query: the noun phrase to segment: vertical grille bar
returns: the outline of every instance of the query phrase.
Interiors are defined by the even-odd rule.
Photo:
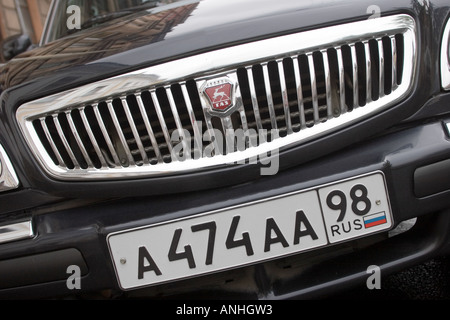
[[[162,112],[160,104],[158,98],[156,94],[156,90],[151,90],[150,92],[154,107],[164,136],[167,146],[169,150],[170,154],[172,154],[173,149],[170,136],[165,120],[164,116]]]
[[[199,130],[198,124],[196,118],[189,95],[185,82],[180,83],[184,101],[188,112],[189,119],[193,129],[195,142],[194,147],[194,153],[198,152],[200,156],[202,154],[202,150],[200,149],[202,144],[202,135],[200,131]]]
[[[385,81],[385,63],[384,54],[383,43],[382,38],[378,38],[380,39],[377,39],[378,46],[379,62],[379,98],[383,97],[385,93],[384,89]]]
[[[90,125],[88,121],[87,117],[85,113],[85,108],[84,106],[80,108],[80,115],[85,129],[88,134],[89,138],[100,161],[102,167],[107,167],[107,163],[100,149],[97,141],[93,133]]]
[[[311,81],[311,86],[312,98],[313,108],[314,122],[315,124],[319,123],[319,109],[318,100],[317,85],[317,81],[314,63],[314,58],[312,53],[308,53],[307,56],[308,60],[309,70]]]
[[[395,35],[391,35],[390,37],[391,43],[392,64],[392,90],[395,90],[397,86],[397,66],[398,60],[397,62],[398,57],[397,52],[397,45]]]
[[[170,86],[166,86],[165,89],[166,93],[172,113],[177,128],[182,139],[181,144],[182,142],[183,150],[187,150],[187,138],[183,129],[183,125],[181,123],[180,117],[177,109],[175,101],[173,96],[172,91]]]
[[[287,90],[286,79],[284,70],[283,59],[282,61],[281,59],[277,61],[278,67],[278,71],[280,80],[281,90],[282,100],[285,118],[287,131],[287,134],[291,134],[293,132],[290,113],[288,95]]]
[[[239,114],[240,119],[242,128],[245,131],[249,130],[248,129],[248,124],[247,117],[244,105],[242,96],[241,87],[242,86],[238,85],[236,87],[236,103],[239,107],[237,110]],[[233,73],[229,74],[227,76],[235,81],[235,83],[239,83],[239,79],[237,71]]]
[[[138,132],[128,104],[127,99],[124,95],[121,99],[122,103],[127,119],[130,126],[135,140],[141,155],[143,163],[149,163],[149,161],[145,150],[142,141]]]
[[[273,99],[272,92],[270,84],[270,80],[268,67],[268,63],[263,63],[262,66],[263,72],[264,82],[266,93],[269,112],[271,120],[271,123],[272,129],[278,129],[278,127],[276,119],[276,114],[275,112]]]
[[[62,157],[50,133],[47,125],[45,121],[45,118],[41,118],[40,120],[41,126],[48,141],[50,145],[52,150],[56,157],[59,165],[62,166],[66,166],[65,162]]]
[[[365,54],[366,68],[366,103],[368,103],[372,101],[372,65],[369,41],[365,41],[363,42]]]
[[[234,146],[233,137],[233,129],[232,121],[229,115],[228,117],[223,117],[221,118],[221,122],[225,136],[225,140],[226,138],[225,144],[222,149],[222,152],[225,154],[230,152],[234,152],[236,150],[231,149],[232,146]]]
[[[353,80],[353,108],[357,108],[359,105],[359,93],[358,72],[358,67],[356,49],[355,43],[350,45],[352,62]]]
[[[346,112],[347,112],[346,100],[345,93],[345,76],[343,58],[343,54],[341,46],[336,48],[337,54],[338,65],[339,75],[339,85],[340,105],[340,109],[342,114]]]
[[[259,108],[255,85],[253,74],[252,66],[247,66],[246,68],[249,81],[249,85],[252,104],[257,128],[259,130],[263,129]]]
[[[157,159],[158,163],[162,163],[164,161],[163,160],[160,149],[156,140],[154,132],[152,127],[147,113],[140,93],[136,93],[138,94],[135,94],[139,109],[144,122],[144,125],[149,136],[153,150]]]
[[[94,167],[93,163],[85,148],[84,144],[81,139],[76,128],[72,118],[70,110],[65,112],[67,120],[74,136],[76,142],[89,168],[90,167]]]
[[[117,133],[118,135],[123,148],[124,148],[129,164],[130,165],[134,165],[135,163],[126,140],[125,138],[122,130],[117,116],[115,111],[114,108],[112,100],[108,100],[107,102],[107,106],[114,125]]]
[[[326,49],[321,51],[323,59],[323,63],[325,79],[326,102],[327,104],[327,114],[329,120],[333,117],[332,102],[331,81],[330,67],[329,65],[328,52]]]
[[[116,166],[120,166],[121,164],[119,158],[112,142],[110,138],[104,122],[99,110],[98,105],[99,104],[95,104],[91,107],[93,107],[94,113],[101,130],[103,136],[105,140],[114,162]]]
[[[299,112],[300,124],[301,129],[304,129],[306,126],[306,122],[304,106],[303,93],[303,88],[301,79],[301,75],[299,65],[298,57],[296,56],[292,57],[293,60],[294,72],[294,73],[296,85],[297,99]]]
[[[80,168],[80,166],[68,142],[66,138],[60,123],[58,119],[58,115],[57,114],[52,116],[54,124],[55,124],[57,132],[62,142],[64,147],[70,158],[75,168]]]

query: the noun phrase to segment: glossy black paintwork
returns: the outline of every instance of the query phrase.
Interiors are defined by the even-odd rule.
[[[71,67],[89,64],[96,70],[90,73],[88,81],[92,81],[93,72],[101,77],[101,72],[95,65],[105,65],[113,70],[104,70],[110,72],[121,71],[125,68],[134,68],[166,60],[236,43],[334,24],[344,21],[368,18],[367,9],[374,1],[324,0],[299,1],[293,0],[274,1],[265,0],[227,1],[222,0],[187,1],[186,5],[182,6],[186,1],[178,2],[179,7],[152,13],[145,11],[116,19],[101,26],[80,31],[63,39],[53,42],[26,54],[14,60],[7,66],[2,78],[3,89],[43,76],[51,83],[53,72]],[[395,12],[397,7],[410,8],[410,1],[401,0],[394,8],[389,0],[377,3],[383,14]],[[71,82],[78,80],[71,76]]]
[[[269,289],[276,289],[282,297],[309,296],[331,290],[335,285],[365,280],[361,267],[369,256],[391,271],[448,250],[447,227],[449,223],[446,208],[450,207],[450,190],[424,198],[417,198],[414,192],[413,176],[416,168],[450,158],[449,137],[445,134],[441,121],[449,118],[450,95],[441,92],[439,80],[439,50],[443,25],[450,12],[448,1],[371,1],[317,1],[203,0],[185,19],[156,38],[125,42],[130,50],[125,52],[109,51],[93,53],[82,50],[80,56],[55,58],[55,69],[48,73],[43,72],[42,57],[30,57],[35,53],[57,50],[67,41],[79,41],[97,31],[91,30],[28,54],[27,62],[11,62],[22,67],[22,74],[15,76],[4,69],[1,82],[5,85],[0,112],[0,143],[5,147],[18,173],[22,191],[0,194],[0,205],[8,202],[7,211],[0,210],[3,218],[33,214],[38,236],[32,240],[2,245],[0,260],[65,248],[77,247],[82,253],[91,272],[85,278],[85,290],[98,290],[117,286],[106,243],[106,236],[110,232],[178,218],[281,194],[381,169],[386,176],[396,222],[413,217],[421,217],[440,211],[443,215],[433,216],[426,232],[394,241],[386,246],[389,250],[373,249],[367,252],[339,258],[354,263],[330,274],[328,260],[319,265],[314,277],[301,278],[302,271],[288,279],[275,272],[281,278],[274,283],[261,272],[272,263],[246,268],[251,278],[260,281],[259,292],[250,292],[245,297],[257,298],[259,294],[270,294]],[[284,152],[280,160],[281,170],[276,176],[260,177],[259,168],[243,166],[189,175],[140,180],[81,183],[65,183],[49,179],[34,161],[18,130],[14,116],[15,110],[21,103],[96,80],[172,59],[238,43],[344,22],[369,18],[366,9],[374,3],[381,8],[381,14],[408,13],[416,19],[419,32],[419,63],[411,97],[386,112],[335,134]],[[0,296],[7,297],[38,295],[44,287],[50,294],[67,292],[64,281],[56,282],[21,290],[0,290]],[[165,292],[182,293],[175,285],[169,285],[159,289]],[[224,287],[219,285],[205,290],[226,294]],[[187,293],[198,284],[186,282]],[[76,198],[67,203],[64,198]],[[49,205],[55,201],[59,206]]]

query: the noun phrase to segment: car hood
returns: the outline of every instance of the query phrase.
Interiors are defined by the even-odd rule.
[[[62,88],[62,84],[71,85],[95,80],[183,56],[264,37],[273,36],[323,25],[336,21],[367,17],[367,9],[372,1],[331,0],[311,1],[285,0],[187,0],[129,15],[108,22],[96,27],[84,30],[32,50],[15,58],[1,68],[0,75],[0,82],[2,90],[44,77],[55,79],[46,87],[51,89]],[[382,5],[391,9],[390,1],[380,1]],[[402,1],[408,6],[409,0]]]

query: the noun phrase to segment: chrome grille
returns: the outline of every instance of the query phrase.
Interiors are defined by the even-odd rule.
[[[175,61],[99,82],[22,105],[18,110],[17,117],[26,138],[37,157],[50,174],[60,179],[107,178],[118,178],[186,172],[246,160],[263,153],[286,148],[338,129],[385,109],[406,96],[412,83],[416,61],[415,21],[405,14],[359,22],[250,43]],[[236,107],[233,113],[225,115],[211,114],[201,92],[206,80],[223,77],[236,82]],[[227,139],[230,132],[241,130],[244,142],[230,145]],[[262,131],[264,136],[251,140]]]

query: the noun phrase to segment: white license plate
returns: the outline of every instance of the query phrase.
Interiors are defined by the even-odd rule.
[[[297,253],[360,237],[391,228],[393,222],[384,177],[380,171],[375,173],[276,197],[181,219],[114,233],[108,235],[108,244],[120,286],[126,290],[214,272]]]

